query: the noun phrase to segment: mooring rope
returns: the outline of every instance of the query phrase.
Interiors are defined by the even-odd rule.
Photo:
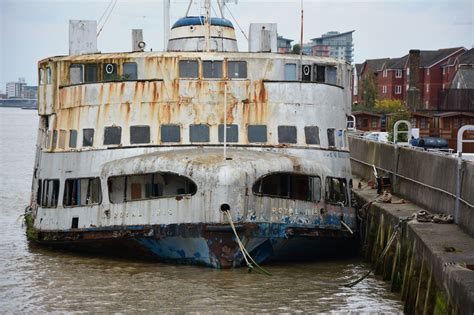
[[[236,230],[231,216],[230,211],[224,211],[230,224],[236,239],[236,241],[243,256],[245,260],[250,272],[254,269],[253,265],[255,265],[259,271],[266,275],[271,276],[271,273],[266,270],[258,264],[256,262],[251,256],[245,248],[245,247],[241,241]],[[250,259],[252,263],[249,262]]]
[[[362,276],[356,280],[352,282],[343,285],[343,286],[348,287],[352,287],[354,286],[369,276],[371,272],[373,272],[384,257],[387,253],[392,244],[400,230],[402,224],[407,222],[413,219],[413,217],[408,217],[406,218],[401,218],[398,223],[395,227],[395,230],[384,249],[368,272],[367,272]]]

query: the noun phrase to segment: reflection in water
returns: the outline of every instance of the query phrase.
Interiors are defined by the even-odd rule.
[[[105,258],[50,250],[28,245],[19,217],[28,203],[33,165],[37,123],[36,111],[0,108],[0,205],[1,209],[0,250],[0,312],[66,312],[70,311],[113,312],[167,311],[172,312],[198,311],[219,312],[285,312],[350,311],[401,312],[402,305],[397,296],[389,291],[388,285],[372,276],[352,289],[340,286],[356,278],[367,270],[367,265],[356,259],[294,264],[281,264],[264,266],[274,275],[269,277],[256,273],[248,273],[245,268],[230,270],[216,270],[207,268]]]

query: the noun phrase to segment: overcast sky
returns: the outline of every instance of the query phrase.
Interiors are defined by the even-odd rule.
[[[343,31],[354,30],[355,62],[361,62],[365,59],[387,57],[400,57],[407,53],[409,49],[417,48],[426,50],[461,46],[472,48],[474,40],[474,9],[472,0],[396,0],[384,1],[380,0],[364,1],[338,0],[304,0],[304,34],[305,42],[328,31]],[[23,76],[29,85],[37,85],[36,67],[38,60],[50,56],[68,54],[68,19],[99,19],[111,0],[0,0],[0,90],[5,91],[5,82],[14,81]],[[98,39],[98,49],[102,52],[127,51],[131,50],[131,28],[142,28],[148,51],[151,47],[154,51],[163,50],[162,0],[118,0],[115,8]],[[278,34],[299,41],[300,17],[300,1],[258,0],[240,0],[237,5],[230,3],[228,7],[242,28],[247,34],[250,22],[278,22]],[[183,15],[188,2],[187,0],[171,0],[171,23]],[[233,20],[235,26],[241,52],[247,50],[247,43]],[[192,9],[192,13],[199,14],[202,1],[195,0]]]

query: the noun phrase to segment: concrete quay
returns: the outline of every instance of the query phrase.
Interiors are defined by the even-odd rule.
[[[375,273],[381,275],[385,281],[391,281],[392,291],[401,292],[401,298],[405,304],[405,312],[412,314],[474,314],[474,239],[456,224],[443,224],[418,222],[415,218],[401,224],[396,236],[387,253],[377,267]],[[386,203],[374,201],[378,196],[376,190],[369,187],[366,182],[361,182],[362,189],[357,189],[361,180],[354,178],[354,195],[360,205],[369,204],[361,211],[362,221],[362,233],[361,238],[363,256],[370,261],[375,262],[391,237],[395,232],[400,221],[406,218],[411,218],[413,214],[426,209],[392,195],[391,203]]]

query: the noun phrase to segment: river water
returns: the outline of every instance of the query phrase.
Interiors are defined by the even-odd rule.
[[[165,264],[98,257],[48,250],[28,244],[20,217],[29,201],[38,118],[36,111],[0,107],[0,313],[17,312],[95,312],[115,313],[162,312],[210,312],[214,313],[257,312],[275,313],[318,312],[401,312],[403,308],[398,296],[390,292],[388,284],[383,282],[377,277],[371,276],[353,288],[348,288],[341,286],[367,271],[368,265],[357,258],[349,260],[328,260],[306,263],[270,265],[264,267],[272,273],[271,277],[255,273],[247,273],[245,268],[230,270],[216,270],[200,267]]]

